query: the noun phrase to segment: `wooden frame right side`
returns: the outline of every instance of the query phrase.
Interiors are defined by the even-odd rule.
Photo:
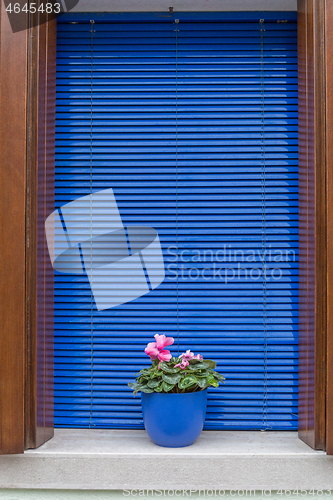
[[[327,327],[327,362],[326,366],[327,388],[326,411],[326,450],[328,455],[333,455],[333,28],[333,4],[331,0],[325,0],[325,64],[326,72],[325,76],[326,102],[326,171],[327,226]]]
[[[333,39],[331,26],[333,22],[333,6],[331,0],[298,0],[298,68],[299,90],[299,189],[300,211],[300,288],[299,329],[300,338],[299,351],[299,437],[314,449],[326,450],[328,454],[333,454],[333,306],[333,233],[333,180],[331,162],[333,156]]]

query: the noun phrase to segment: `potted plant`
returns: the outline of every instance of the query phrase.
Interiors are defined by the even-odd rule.
[[[225,377],[214,370],[216,366],[215,361],[205,359],[199,354],[195,355],[189,350],[177,357],[172,357],[170,351],[164,348],[174,343],[174,338],[156,334],[154,342],[148,344],[145,350],[146,354],[150,356],[152,364],[149,368],[145,368],[136,374],[136,382],[127,384],[134,390],[134,396],[141,391],[143,418],[146,431],[155,444],[166,447],[182,447],[190,445],[198,438],[203,428],[206,413],[207,399],[207,388],[211,386],[218,387],[220,382],[224,383]]]

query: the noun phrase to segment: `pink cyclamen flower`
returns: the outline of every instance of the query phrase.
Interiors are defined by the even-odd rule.
[[[194,358],[194,354],[189,350],[186,351],[186,352],[180,355],[180,356],[184,361],[184,359],[189,360],[190,360]]]
[[[162,350],[159,352],[158,359],[161,361],[166,361],[166,362],[170,361],[171,357],[172,357],[170,351],[168,350]]]
[[[180,358],[182,358],[182,362],[176,365],[175,364],[175,368],[180,367],[181,369],[185,369],[189,364],[189,361],[193,359],[200,361],[204,359],[203,358],[200,354],[195,355],[189,350],[186,351],[186,352],[180,355]]]
[[[166,337],[165,335],[159,335],[157,334],[154,336],[156,341],[156,345],[158,349],[163,349],[168,346],[173,344],[174,342],[174,338],[170,337]]]
[[[160,351],[157,349],[156,342],[150,342],[152,343],[148,343],[147,347],[145,349],[146,354],[149,356],[150,356],[151,360],[159,359],[158,358],[158,356]]]
[[[169,350],[165,350],[165,347],[173,344],[175,340],[171,337],[167,337],[164,335],[160,335],[156,334],[155,337],[156,342],[148,343],[148,344],[145,350],[146,354],[149,355],[152,361],[159,359],[159,361],[170,361],[172,356]]]
[[[182,362],[178,364],[175,365],[175,368],[180,367],[181,369],[185,369],[189,364],[189,361],[188,360],[183,358]]]
[[[193,360],[191,359],[199,360],[199,361],[203,360],[203,357],[199,354],[195,355],[189,350],[188,350],[180,356],[182,359]]]

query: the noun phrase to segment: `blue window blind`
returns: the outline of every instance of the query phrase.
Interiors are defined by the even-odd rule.
[[[156,333],[174,336],[175,343],[171,350],[174,355],[189,348],[217,361],[219,371],[227,377],[226,385],[209,391],[206,429],[297,429],[298,335],[298,165],[296,13],[259,13],[64,15],[58,22],[56,152],[56,208],[89,194],[112,188],[124,226],[150,226],[158,231],[164,257],[165,279],[160,286],[140,298],[103,311],[97,311],[87,276],[55,273],[55,423],[60,427],[143,428],[140,397],[134,398],[127,384],[138,370],[150,363],[143,350]]]

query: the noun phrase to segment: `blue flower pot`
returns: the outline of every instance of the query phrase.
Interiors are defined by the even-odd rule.
[[[193,444],[199,436],[203,428],[205,419],[207,403],[207,390],[197,392],[176,394],[162,393],[141,393],[143,417],[145,428],[149,436],[155,444],[165,447],[184,447]]]

